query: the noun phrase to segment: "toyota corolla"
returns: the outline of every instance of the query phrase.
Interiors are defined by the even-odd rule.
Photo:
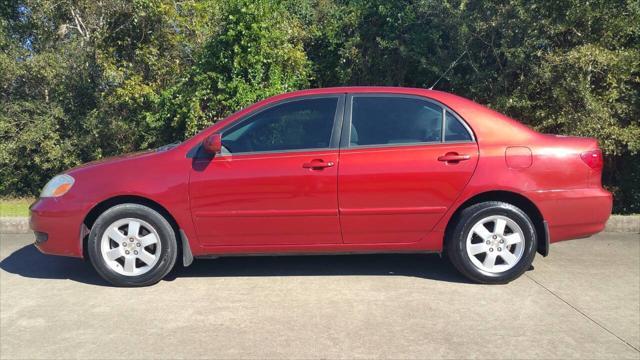
[[[86,164],[53,177],[31,208],[31,226],[35,233],[35,244],[43,253],[88,258],[102,278],[118,286],[146,286],[160,281],[178,262],[187,267],[195,258],[265,254],[407,253],[445,253],[464,276],[479,283],[508,283],[529,269],[536,253],[546,256],[554,242],[590,236],[602,230],[611,212],[612,196],[601,185],[603,157],[595,139],[541,134],[512,119],[466,99],[448,93],[422,89],[373,87],[353,87],[306,90],[274,96],[241,110],[180,144]]]

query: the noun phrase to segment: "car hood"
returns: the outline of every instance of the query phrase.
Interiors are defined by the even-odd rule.
[[[158,154],[158,151],[154,150],[147,150],[138,152],[125,154],[117,156],[109,157],[89,162],[75,167],[68,170],[66,173],[71,174],[81,172],[86,170],[95,169],[101,167],[106,167],[110,165],[115,165],[120,163],[154,156]]]

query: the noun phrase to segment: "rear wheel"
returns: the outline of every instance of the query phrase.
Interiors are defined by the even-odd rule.
[[[94,268],[104,279],[117,286],[144,286],[153,284],[159,281],[171,270],[175,263],[177,251],[176,238],[172,227],[164,217],[153,209],[137,204],[123,204],[112,207],[99,216],[92,228],[88,242],[88,253]]]
[[[528,216],[520,209],[513,205],[502,202],[484,202],[468,207],[462,211],[447,243],[447,253],[454,266],[465,276],[477,282],[491,284],[507,283],[523,274],[530,266],[535,256],[536,244],[536,235],[534,225]]]

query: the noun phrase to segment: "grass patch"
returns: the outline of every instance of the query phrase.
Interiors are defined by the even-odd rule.
[[[16,199],[0,199],[0,216],[5,217],[16,217],[29,216],[29,206],[34,202],[34,198],[18,198]]]

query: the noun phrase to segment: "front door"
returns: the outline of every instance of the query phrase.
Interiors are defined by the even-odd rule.
[[[469,181],[478,160],[478,149],[472,134],[462,121],[441,105],[423,98],[395,95],[367,95],[348,96],[344,132],[341,147],[339,169],[339,205],[344,243],[350,244],[379,243],[414,243],[424,238],[442,217]]]
[[[212,159],[195,160],[190,180],[190,192],[192,215],[200,242],[205,246],[237,246],[333,244],[342,242],[341,238],[337,206],[337,192],[338,134],[333,123],[341,121],[344,96],[327,96],[300,98],[285,101],[258,111],[222,130],[223,153],[217,155]]]

